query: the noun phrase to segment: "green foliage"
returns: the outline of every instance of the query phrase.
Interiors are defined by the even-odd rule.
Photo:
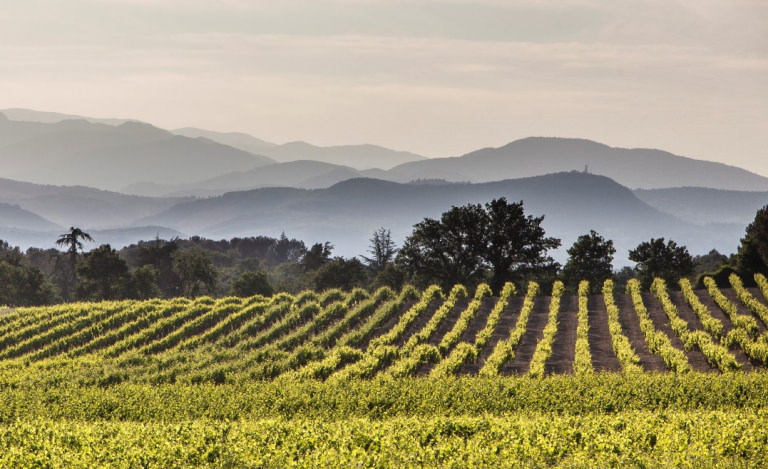
[[[589,313],[588,308],[588,296],[590,289],[589,282],[585,280],[579,283],[578,290],[578,303],[577,324],[575,350],[575,354],[573,367],[575,375],[581,375],[588,374],[593,372],[592,359],[589,344],[588,330],[589,332],[588,317]]]
[[[710,275],[723,267],[728,265],[730,261],[728,257],[713,249],[705,255],[698,255],[693,257],[694,269],[693,276],[696,278],[708,274]]]
[[[59,299],[58,293],[52,283],[46,279],[39,268],[22,264],[22,255],[17,248],[11,248],[6,241],[0,241],[0,286],[0,305],[15,306],[31,306],[51,303]]]
[[[483,205],[471,204],[453,208],[443,213],[439,221],[427,218],[414,226],[414,231],[405,241],[397,258],[398,264],[423,282],[436,282],[445,288],[458,283],[476,285],[487,278],[493,291],[499,292],[506,281],[519,281],[530,276],[556,270],[557,266],[547,254],[548,250],[556,248],[561,244],[558,239],[545,237],[545,232],[540,226],[543,219],[525,215],[522,203],[508,203],[504,197]]]
[[[104,467],[386,466],[483,467],[530,466],[603,467],[622,466],[761,467],[768,463],[764,449],[768,441],[768,376],[764,373],[638,373],[637,359],[622,331],[611,279],[602,286],[613,344],[625,373],[593,373],[589,367],[587,282],[580,283],[575,374],[546,376],[541,370],[553,343],[563,285],[555,283],[546,328],[531,365],[533,377],[502,377],[497,374],[524,336],[540,285],[530,282],[514,330],[492,350],[479,376],[456,376],[464,364],[479,359],[515,287],[506,283],[475,343],[457,342],[491,291],[481,284],[451,329],[444,321],[468,291],[458,284],[445,299],[436,285],[421,294],[410,286],[397,293],[386,287],[375,292],[335,290],[264,296],[80,303],[15,309],[0,314],[0,467]],[[703,331],[690,331],[670,301],[664,282],[657,280],[653,291],[686,346],[695,346],[725,371],[729,352]],[[677,371],[685,371],[677,353],[650,327],[637,280],[630,283],[630,292],[649,346]],[[755,360],[768,360],[766,338],[754,334],[747,322],[737,320],[725,343],[740,346]],[[748,308],[761,308],[762,302],[732,277],[736,297]],[[711,296],[730,314],[737,307],[709,280]],[[433,311],[420,330],[412,331],[414,322]],[[684,296],[690,293],[690,282],[681,281]],[[768,289],[768,281],[758,275],[755,280]]]
[[[544,375],[546,362],[552,356],[555,336],[557,332],[558,322],[557,320],[560,308],[561,298],[564,291],[564,287],[563,283],[558,281],[553,286],[548,315],[548,321],[544,328],[542,337],[537,345],[530,363],[529,375],[533,377],[540,377]]]
[[[70,299],[73,295],[77,277],[76,268],[78,260],[78,252],[83,249],[83,241],[93,241],[93,238],[87,233],[76,227],[70,227],[69,232],[60,235],[54,244],[67,248],[67,261],[59,264],[59,271],[62,289],[62,294],[65,299]]]
[[[675,333],[681,340],[687,351],[695,346],[699,348],[709,363],[724,372],[740,369],[741,366],[727,348],[718,343],[713,342],[711,336],[705,332],[701,331],[691,331],[686,321],[680,317],[677,309],[670,299],[665,282],[658,278],[653,281],[652,291],[660,302],[670,322],[670,326]]]
[[[643,288],[649,288],[655,278],[661,278],[668,283],[676,282],[679,278],[689,276],[693,271],[693,260],[686,247],[677,245],[674,241],[670,240],[665,243],[663,238],[656,239],[652,238],[649,242],[643,242],[634,249],[629,251],[629,259],[637,263],[635,269]]]
[[[602,293],[607,312],[609,329],[611,337],[614,352],[622,367],[622,372],[627,374],[643,372],[639,364],[640,360],[635,351],[632,347],[627,337],[623,332],[620,320],[620,312],[615,302],[614,293],[614,284],[613,280],[609,279],[604,282]]]
[[[324,263],[318,268],[314,274],[314,284],[316,289],[320,291],[333,288],[339,288],[345,290],[350,290],[356,287],[363,287],[367,282],[367,273],[364,265],[356,258],[345,259],[338,257]]]
[[[493,293],[487,284],[480,284],[477,288],[473,299],[461,314],[451,330],[443,337],[438,347],[442,355],[446,355],[447,353],[457,342],[479,310],[483,303],[483,299]]]
[[[368,251],[372,257],[361,256],[365,261],[374,274],[378,274],[393,262],[398,251],[396,245],[392,239],[390,230],[381,227],[374,232],[370,240],[371,244]]]
[[[173,253],[173,268],[180,280],[181,292],[185,296],[194,298],[202,294],[213,293],[216,284],[217,272],[209,256],[202,249],[189,249],[185,250],[180,250]]]
[[[745,235],[742,239],[736,257],[737,270],[744,275],[752,275],[756,273],[763,273],[768,271],[768,205],[767,205],[758,210],[753,221],[747,226]]]
[[[705,273],[697,277],[695,284],[695,289],[705,289],[707,288],[703,280],[708,277],[713,279],[718,287],[723,288],[727,288],[729,285],[729,278],[731,274],[735,274],[736,270],[730,265],[723,265],[709,273]]]
[[[507,306],[510,298],[512,295],[516,294],[516,290],[514,284],[508,282],[503,287],[497,302],[488,317],[485,327],[477,333],[475,340],[475,346],[478,352],[483,349],[490,339],[495,330],[502,313]]]
[[[663,332],[656,330],[642,299],[640,283],[638,279],[633,279],[628,283],[627,287],[631,296],[635,311],[638,317],[648,350],[661,356],[668,368],[677,373],[686,373],[692,371],[687,358],[683,352],[673,346],[670,340]]]
[[[718,340],[722,338],[724,329],[723,323],[718,319],[714,318],[708,308],[701,302],[699,298],[693,290],[690,283],[687,279],[681,279],[679,282],[683,296],[688,304],[699,319],[704,329],[711,334]]]
[[[370,286],[370,288],[376,289],[382,287],[388,287],[397,290],[401,289],[405,285],[406,279],[406,272],[395,264],[389,262],[382,270],[378,272]]]
[[[307,250],[304,253],[301,259],[300,264],[305,271],[314,271],[320,268],[320,267],[331,259],[331,253],[334,247],[329,241],[324,243],[316,243]]]
[[[235,296],[246,297],[257,295],[270,296],[274,294],[274,290],[269,283],[266,273],[261,271],[257,272],[244,272],[232,285],[231,294]]]
[[[502,365],[508,361],[514,359],[515,351],[527,329],[527,325],[529,318],[534,306],[534,298],[538,294],[540,287],[536,282],[529,282],[527,290],[520,313],[514,328],[511,330],[507,339],[499,341],[486,361],[480,371],[480,375],[490,377],[497,376]]]
[[[735,274],[731,274],[729,277],[729,282],[741,303],[745,305],[752,313],[759,317],[764,325],[768,326],[768,306],[762,303],[749,292],[745,287],[740,277]]]
[[[612,260],[616,251],[612,240],[606,240],[592,229],[589,234],[580,236],[567,251],[569,258],[562,270],[562,274],[566,284],[578,285],[583,279],[591,284],[593,293],[598,292],[605,280],[612,277],[613,273]]]
[[[11,422],[0,427],[0,433],[6,449],[0,456],[0,465],[7,467],[65,467],[70,468],[113,467],[414,467],[438,468],[455,467],[765,467],[768,463],[764,447],[768,434],[766,413],[737,410],[732,413],[720,411],[687,412],[683,411],[648,412],[632,411],[614,415],[593,415],[526,414],[511,416],[443,416],[324,420],[297,418],[222,421],[208,420],[139,423],[133,422],[75,421],[40,419]]]
[[[128,265],[109,244],[105,244],[83,255],[83,261],[76,267],[81,281],[76,286],[77,297],[84,300],[110,300],[123,298],[128,276]]]

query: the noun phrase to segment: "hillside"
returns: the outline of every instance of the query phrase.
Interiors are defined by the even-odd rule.
[[[16,230],[42,231],[47,230],[56,230],[62,228],[50,221],[17,205],[0,202],[0,228],[8,228]]]
[[[668,237],[687,245],[693,253],[705,253],[714,248],[727,252],[734,250],[744,227],[716,229],[705,231],[652,208],[634,196],[630,190],[605,177],[579,173],[561,173],[537,177],[478,184],[403,184],[371,179],[352,179],[326,189],[308,190],[285,188],[270,188],[228,193],[218,197],[182,203],[140,222],[166,226],[185,232],[215,238],[251,235],[255,233],[277,236],[283,231],[308,242],[333,241],[339,255],[355,256],[365,252],[370,234],[381,226],[388,227],[399,244],[411,231],[412,225],[427,217],[437,217],[453,205],[487,202],[494,198],[505,197],[513,201],[524,200],[527,215],[545,215],[544,226],[548,234],[562,238],[566,248],[580,235],[594,229],[616,242],[618,264],[626,263],[626,251],[651,237]],[[564,250],[560,250],[559,259],[564,258]]]
[[[320,466],[358,467],[425,465],[443,467],[448,459],[482,467],[535,466],[599,467],[624,466],[671,467],[680,462],[680,447],[694,466],[765,466],[766,344],[754,337],[765,332],[765,318],[754,315],[733,295],[742,295],[755,310],[768,309],[762,292],[734,290],[692,291],[683,299],[673,293],[670,308],[666,289],[654,295],[632,289],[632,297],[607,289],[605,295],[563,295],[557,286],[549,293],[529,283],[522,298],[507,286],[497,298],[481,285],[475,292],[458,285],[449,292],[381,289],[371,293],[359,290],[243,298],[209,298],[83,303],[0,311],[0,414],[6,438],[22,449],[0,455],[9,466],[97,467],[105,461],[150,461],[162,467],[259,466],[284,467],[311,459]],[[737,337],[738,345],[722,346],[720,337]],[[639,296],[649,308],[631,306]],[[604,307],[613,299],[620,309]]]
[[[394,150],[371,144],[330,146],[322,147],[299,141],[291,142],[279,145],[265,141],[244,133],[230,133],[216,132],[194,128],[183,128],[172,131],[176,134],[191,137],[203,137],[250,152],[270,157],[280,162],[288,162],[300,160],[312,160],[331,164],[351,167],[360,170],[376,168],[388,169],[407,162],[425,160],[425,157],[410,152]]]
[[[402,181],[424,178],[439,177],[457,181],[483,182],[512,178],[518,178],[571,170],[583,170],[587,165],[589,172],[609,177],[628,187],[645,189],[687,186],[709,187],[719,189],[768,191],[768,179],[737,167],[683,157],[659,150],[614,148],[590,140],[558,138],[527,138],[512,142],[502,147],[482,149],[459,157],[437,158],[400,165],[390,171],[392,178]]]
[[[205,139],[194,139],[178,136],[150,125],[136,122],[126,122],[116,126],[90,122],[83,120],[69,120],[53,123],[13,121],[1,116],[0,121],[0,160],[4,168],[3,175],[8,178],[48,184],[84,185],[98,188],[116,190],[128,184],[140,182],[181,183],[238,170],[245,170],[274,161]]]
[[[299,161],[263,165],[250,170],[233,172],[190,183],[173,185],[169,184],[135,184],[124,188],[124,192],[150,196],[219,196],[226,192],[246,190],[267,187],[287,187],[313,189],[318,188],[326,188],[340,182],[355,178],[377,175],[387,174],[380,170],[360,171],[350,167],[331,164],[318,161]]]
[[[86,187],[43,185],[23,182],[0,178],[0,203],[15,204],[22,208],[45,218],[63,227],[74,226],[94,228],[125,226],[137,219],[147,217],[155,214],[185,200],[181,198],[156,198],[133,196]],[[9,227],[5,219],[0,219],[0,226]]]
[[[409,152],[397,151],[369,144],[321,147],[300,141],[276,144],[240,132],[217,132],[191,127],[169,131],[136,121],[124,119],[102,119],[22,109],[8,109],[8,116],[0,114],[0,161],[7,167],[3,177],[52,184],[78,184],[145,195],[218,195],[223,191],[252,189],[269,186],[312,188],[327,187],[346,178],[368,177],[405,183],[413,180],[438,179],[455,182],[489,182],[585,169],[594,174],[606,176],[629,188],[650,189],[687,186],[740,191],[768,191],[768,178],[731,166],[679,156],[661,150],[616,148],[584,139],[530,137],[496,148],[485,148],[457,157],[428,159]],[[289,161],[297,164],[272,168],[262,174],[255,168]],[[309,167],[307,160],[317,163]]]
[[[116,126],[128,122],[141,122],[135,119],[103,118],[97,118],[85,116],[55,112],[40,111],[21,108],[0,109],[0,114],[4,114],[9,119],[15,121],[22,121],[46,123],[55,123],[67,120],[84,120],[93,123],[103,124]]]
[[[682,220],[693,223],[702,224],[727,223],[745,225],[753,221],[757,210],[768,204],[768,192],[760,192],[720,190],[702,187],[679,187],[674,188],[633,191],[636,196],[653,207],[671,214]]]
[[[109,243],[116,247],[127,245],[142,239],[146,240],[158,237],[167,239],[184,235],[178,231],[159,226],[132,223],[137,219],[154,215],[185,200],[181,198],[154,198],[133,196],[84,187],[43,185],[16,181],[0,178],[0,239],[25,249],[31,247],[51,248],[59,235],[69,226],[78,226],[91,234],[98,244]]]
[[[630,282],[630,293],[616,292],[606,283],[602,295],[566,294],[557,282],[550,292],[531,282],[518,296],[510,283],[496,298],[485,284],[471,292],[458,284],[447,293],[434,286],[420,292],[408,286],[398,293],[386,287],[370,294],[361,289],[346,293],[334,290],[296,295],[279,294],[273,297],[179,299],[87,304],[81,307],[34,308],[0,315],[0,362],[6,371],[25,363],[24,367],[58,363],[47,375],[32,378],[42,384],[58,382],[57,370],[78,367],[82,384],[99,384],[105,379],[137,383],[162,383],[241,382],[278,379],[341,382],[384,376],[399,378],[416,375],[437,378],[455,375],[500,376],[563,374],[587,375],[595,371],[634,373],[645,371],[685,373],[765,370],[768,348],[754,337],[767,331],[768,309],[764,295],[768,286],[762,277],[762,289],[747,290],[735,283],[735,289],[671,292],[664,287],[643,294],[637,282]],[[718,342],[733,331],[743,333],[729,349]],[[102,372],[120,364],[121,376],[107,377]],[[694,332],[701,336],[693,347],[682,346]]]

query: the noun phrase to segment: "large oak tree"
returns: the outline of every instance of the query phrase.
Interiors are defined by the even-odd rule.
[[[471,204],[452,208],[443,214],[439,220],[427,218],[415,225],[412,233],[405,241],[397,258],[397,263],[422,283],[435,282],[448,289],[455,283],[472,284],[487,280],[495,291],[499,291],[505,282],[521,280],[529,276],[556,268],[554,261],[546,252],[560,246],[560,239],[546,237],[541,224],[544,217],[525,216],[523,202],[509,203],[504,197],[483,205]]]

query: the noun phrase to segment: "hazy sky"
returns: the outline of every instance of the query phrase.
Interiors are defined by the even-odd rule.
[[[583,137],[620,147],[656,147],[687,156],[730,163],[768,176],[768,1],[764,0],[385,0],[23,0],[0,0],[0,108],[21,107],[102,117],[133,117],[167,128],[193,126],[225,131],[243,131],[277,143],[299,139],[322,145],[369,142],[432,156],[451,156],[529,136]]]

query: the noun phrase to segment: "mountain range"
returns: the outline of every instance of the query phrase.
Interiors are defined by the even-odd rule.
[[[142,122],[123,119],[100,119],[11,108],[0,112],[0,159],[7,170],[0,176],[47,184],[75,184],[146,195],[178,194],[208,196],[235,190],[283,186],[307,188],[327,187],[352,177],[367,177],[399,182],[440,179],[450,182],[487,182],[575,170],[581,170],[609,177],[632,189],[654,189],[686,186],[741,191],[768,191],[768,178],[734,166],[689,158],[654,149],[623,149],[583,139],[533,137],[517,140],[501,147],[480,149],[461,156],[428,159],[416,154],[392,150],[372,145],[321,147],[304,142],[293,142],[279,145],[242,133],[217,132],[194,128],[186,128],[169,131]],[[294,163],[287,167],[269,167],[289,162]],[[28,121],[9,120],[8,115]]]
[[[505,179],[513,179],[573,170],[578,170],[606,176],[630,188],[653,189],[683,186],[742,191],[768,191],[768,178],[733,166],[683,157],[659,150],[615,148],[588,140],[556,138],[525,138],[499,148],[482,149],[460,157],[423,159],[398,165],[388,170],[376,169],[362,170],[354,167],[316,161],[294,161],[290,163],[267,164],[247,171],[236,171],[184,184],[157,186],[135,185],[125,188],[130,192],[145,195],[219,195],[229,191],[265,187],[321,188],[355,177],[372,178],[404,183],[416,180],[440,180],[448,182],[489,182]]]
[[[172,131],[176,134],[196,138],[202,137],[256,154],[265,155],[279,162],[288,162],[300,160],[311,160],[360,169],[372,169],[376,168],[387,169],[407,162],[427,160],[422,156],[408,152],[393,150],[375,145],[365,144],[321,147],[300,141],[290,142],[280,145],[268,142],[243,133],[223,133],[194,128],[183,128]]]
[[[502,196],[514,201],[523,200],[528,215],[545,215],[544,226],[549,234],[564,239],[558,257],[563,261],[564,251],[576,237],[594,229],[617,243],[617,264],[627,264],[626,251],[650,237],[670,237],[699,255],[715,248],[725,253],[733,252],[756,210],[768,202],[768,178],[731,166],[682,157],[658,150],[614,148],[588,140],[555,138],[526,138],[498,148],[485,148],[459,157],[426,159],[417,155],[369,145],[322,147],[300,142],[278,145],[246,134],[214,132],[190,128],[169,131],[131,119],[101,119],[17,109],[0,111],[0,160],[3,164],[0,182],[0,237],[16,245],[48,247],[65,228],[76,225],[97,234],[96,241],[121,245],[147,238],[197,235],[214,238],[287,234],[310,243],[329,241],[336,245],[335,254],[351,256],[365,253],[371,233],[381,226],[391,229],[396,240],[402,241],[415,223],[426,217],[437,217],[452,205],[483,203]]]
[[[89,122],[85,120],[67,120],[55,123],[13,121],[0,114],[0,160],[3,166],[3,177],[45,184],[81,185],[114,190],[119,189],[126,181],[137,182],[142,181],[172,183],[181,183],[235,170],[245,170],[273,162],[270,158],[255,155],[205,139],[195,139],[179,136],[147,124],[136,122],[126,122],[115,126]]]
[[[705,229],[658,210],[638,199],[631,190],[606,177],[576,172],[569,172],[512,180],[483,183],[404,184],[372,179],[351,179],[325,189],[268,188],[228,193],[221,196],[180,203],[154,216],[139,221],[143,224],[161,224],[183,232],[194,233],[216,239],[260,233],[278,237],[282,231],[310,242],[333,241],[342,255],[364,254],[371,232],[381,226],[391,229],[394,238],[400,242],[411,232],[412,225],[427,217],[435,218],[451,206],[487,202],[494,198],[505,197],[511,201],[523,201],[527,214],[545,215],[544,226],[549,234],[561,238],[566,248],[580,235],[594,229],[615,242],[618,250],[617,260],[625,264],[628,250],[651,237],[670,237],[688,246],[694,252],[708,252],[712,247],[728,253],[734,249],[744,228],[740,225],[713,225]],[[558,258],[564,260],[562,248]]]

